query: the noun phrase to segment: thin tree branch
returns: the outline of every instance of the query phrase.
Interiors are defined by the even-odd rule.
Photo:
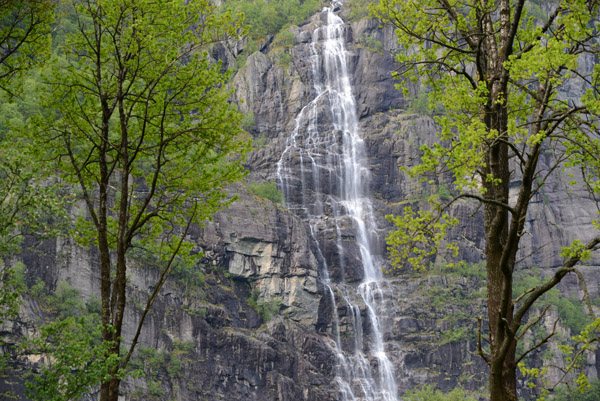
[[[530,353],[539,348],[550,340],[556,333],[556,327],[559,319],[557,318],[554,323],[552,332],[539,342],[535,345],[527,350],[518,358],[517,359],[515,363],[517,364],[522,360]],[[529,324],[528,326],[523,333],[530,328]],[[540,320],[538,319],[534,324],[538,322]],[[545,311],[548,307],[544,310],[544,314],[546,312]],[[540,315],[540,319],[541,317],[543,315]],[[519,338],[521,337],[520,335]]]

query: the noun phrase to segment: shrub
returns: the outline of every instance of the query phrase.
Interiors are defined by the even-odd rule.
[[[25,276],[26,266],[20,262],[16,262],[13,267],[14,271],[14,275],[11,283],[16,291],[20,294],[24,293],[27,289],[26,281]]]
[[[242,128],[246,131],[249,131],[253,129],[255,125],[255,119],[254,114],[253,112],[249,112],[243,116],[241,123]]]
[[[357,21],[364,18],[368,17],[370,13],[369,6],[377,2],[374,0],[351,0],[344,5],[347,11],[347,18],[351,21]]]
[[[279,47],[288,48],[294,45],[294,35],[292,31],[288,27],[284,27],[275,37],[273,41],[273,47]]]
[[[37,277],[35,281],[35,284],[31,286],[30,290],[30,294],[35,298],[39,299],[45,296],[46,294],[46,290],[44,281],[41,278]]]
[[[255,289],[251,291],[251,296],[247,298],[247,302],[249,306],[261,316],[264,321],[269,321],[273,316],[279,312],[281,305],[281,300],[275,298],[268,301],[258,302],[259,294],[259,289]]]
[[[204,274],[200,267],[193,264],[183,262],[176,265],[171,272],[171,276],[184,290],[184,294],[189,295],[195,293],[203,287],[206,281],[205,275]]]
[[[461,388],[456,388],[449,392],[448,394],[436,389],[431,385],[426,385],[416,390],[408,391],[404,398],[407,401],[476,401],[476,398],[470,395],[464,390]]]
[[[364,48],[368,50],[373,53],[383,54],[384,50],[383,43],[375,38],[371,36],[361,36],[359,39],[358,44],[359,46]]]
[[[65,319],[68,317],[83,315],[87,308],[80,296],[79,290],[70,285],[67,281],[60,281],[54,294],[48,300],[57,311],[59,319]]]
[[[283,195],[279,189],[274,181],[268,181],[255,184],[249,186],[250,191],[257,196],[267,199],[273,202],[278,204],[282,204],[284,200]]]
[[[438,187],[438,195],[441,200],[447,201],[452,199],[452,196],[448,188],[445,183],[440,183]]]

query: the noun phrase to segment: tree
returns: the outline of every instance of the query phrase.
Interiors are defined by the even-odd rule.
[[[600,109],[598,86],[600,67],[596,64],[591,72],[579,67],[578,60],[598,54],[598,0],[568,0],[545,2],[546,14],[528,18],[529,2],[525,0],[467,1],[443,0],[382,0],[376,11],[380,17],[396,26],[398,39],[404,50],[397,56],[402,65],[399,75],[430,88],[430,104],[442,105],[444,114],[437,118],[440,143],[422,148],[422,162],[411,173],[431,179],[431,175],[444,170],[452,173],[457,193],[447,204],[434,203],[432,211],[416,213],[409,209],[404,216],[392,218],[399,230],[390,237],[389,243],[396,266],[408,259],[416,266],[435,253],[450,225],[456,223],[447,212],[451,204],[461,199],[471,199],[482,203],[486,244],[487,298],[489,329],[489,354],[479,347],[479,352],[489,366],[489,388],[492,401],[516,400],[516,364],[526,355],[515,355],[516,344],[539,318],[527,323],[525,319],[535,302],[545,293],[554,287],[600,244],[598,235],[586,243],[578,240],[563,250],[564,261],[549,280],[516,296],[512,294],[516,257],[531,201],[540,191],[549,176],[560,173],[563,168],[579,168],[583,184],[593,197],[599,194],[600,146],[597,119]],[[575,82],[587,88],[583,93],[565,95],[566,86]],[[547,151],[552,154],[550,166],[542,166],[539,160]],[[411,247],[414,239],[426,240],[432,247]],[[517,196],[509,199],[509,188],[517,189]]]
[[[41,185],[43,179],[39,173],[39,164],[32,159],[31,148],[8,130],[2,129],[0,133],[0,327],[17,316],[23,288],[17,279],[14,267],[6,258],[19,251],[23,232],[44,232],[48,228],[45,224],[44,214],[49,210],[55,211],[56,202],[50,185]],[[8,103],[21,93],[23,77],[48,53],[50,25],[54,4],[49,0],[7,0],[0,2],[0,101],[3,121],[16,117],[5,112],[15,105]],[[9,363],[10,353],[5,351],[0,356],[0,377],[5,385],[5,374]],[[2,391],[0,398],[9,397],[9,393]],[[1,338],[0,345],[6,345],[5,339]],[[6,125],[1,121],[2,128]]]
[[[228,12],[217,15],[210,1],[100,0],[73,1],[77,11],[78,31],[70,36],[48,74],[44,114],[36,120],[35,136],[53,159],[59,175],[78,188],[86,211],[78,219],[74,233],[80,243],[94,245],[98,250],[103,343],[110,344],[106,357],[121,356],[121,346],[127,347],[117,366],[111,367],[101,384],[100,401],[116,401],[123,373],[135,349],[146,316],[170,272],[180,263],[194,263],[194,247],[188,236],[191,225],[201,223],[233,200],[225,197],[224,186],[242,176],[242,154],[248,146],[238,139],[240,116],[228,102],[229,92],[224,86],[227,76],[220,73],[220,63],[211,62],[206,51],[211,44],[242,33],[239,22]],[[129,271],[134,258],[138,262],[159,268],[158,280],[152,288],[130,343],[124,345],[122,338]]]
[[[30,70],[48,50],[49,24],[51,20],[53,7],[52,3],[46,0],[30,0],[20,1],[8,0],[0,3],[0,99],[5,102],[19,91],[22,75]],[[17,140],[15,137],[5,138],[5,132],[0,137],[0,259],[14,251],[19,241],[20,235],[29,222],[34,224],[41,210],[37,206],[44,203],[41,198],[40,187],[33,184],[34,172],[29,165],[26,149],[16,150],[12,141]],[[6,297],[14,299],[16,294],[0,291],[0,305],[5,305]],[[12,272],[3,270],[3,274],[10,276]],[[2,283],[7,282],[7,276]]]
[[[18,78],[36,64],[46,53],[48,49],[49,29],[49,22],[51,21],[54,4],[48,0],[5,0],[0,3],[0,91],[11,93],[15,90],[10,87],[19,82]]]

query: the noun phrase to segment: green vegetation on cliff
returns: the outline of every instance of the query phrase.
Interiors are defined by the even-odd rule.
[[[277,188],[277,184],[273,181],[269,181],[267,182],[261,182],[249,185],[249,190],[255,195],[262,198],[268,199],[274,203],[281,204],[284,202],[284,198],[282,192]]]
[[[225,0],[222,6],[224,8],[230,8],[237,12],[242,12],[245,17],[245,22],[249,27],[249,35],[250,40],[254,41],[266,38],[269,35],[275,35],[286,26],[300,24],[313,14],[318,11],[322,4],[322,0],[280,0],[276,1],[256,0]]]
[[[475,401],[478,399],[473,396],[469,395],[466,391],[460,388],[456,388],[447,393],[437,390],[432,385],[426,385],[418,389],[409,391],[405,394],[404,399],[406,401]]]

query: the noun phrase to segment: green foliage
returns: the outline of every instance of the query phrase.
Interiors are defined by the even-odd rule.
[[[70,317],[64,320],[54,322],[42,327],[39,336],[27,342],[23,346],[25,353],[42,356],[44,363],[39,374],[31,375],[26,385],[29,398],[35,401],[62,401],[79,399],[91,386],[96,386],[109,377],[111,370],[117,367],[119,360],[119,355],[108,353],[112,343],[101,341],[102,326],[98,324],[98,315],[89,315],[78,317]]]
[[[253,139],[252,143],[253,149],[260,149],[264,147],[266,143],[266,138],[264,134],[264,132],[262,135],[257,138]]]
[[[542,379],[547,375],[548,371],[548,367],[544,366],[540,368],[529,368],[522,362],[517,365],[521,374],[527,381],[527,385],[530,389],[534,389],[538,387],[537,382]],[[548,390],[542,387],[541,392],[541,396],[537,399],[540,401],[544,401]],[[545,386],[549,386],[551,383],[546,382],[542,384]]]
[[[384,50],[383,45],[383,43],[371,36],[366,36],[364,35],[359,38],[358,42],[358,46],[366,49],[374,53],[383,54]]]
[[[14,286],[15,290],[22,294],[27,290],[27,285],[25,276],[26,272],[26,265],[21,262],[15,262],[13,265],[14,276],[12,285]]]
[[[42,82],[37,89],[41,107],[22,134],[23,141],[33,149],[37,160],[50,160],[53,164],[43,170],[59,175],[62,180],[78,189],[74,192],[85,205],[71,231],[79,244],[97,246],[103,282],[102,319],[105,325],[101,352],[107,362],[101,369],[92,361],[96,354],[80,354],[89,358],[89,372],[75,369],[69,383],[79,381],[79,392],[110,378],[119,383],[121,371],[132,354],[136,340],[121,360],[120,349],[124,309],[128,276],[128,264],[133,258],[132,249],[151,256],[151,265],[162,273],[154,289],[159,290],[172,267],[196,266],[195,242],[186,240],[187,231],[192,223],[201,225],[217,211],[235,201],[223,191],[231,182],[243,176],[243,156],[249,145],[239,140],[241,116],[229,102],[231,91],[225,87],[229,75],[221,73],[221,65],[212,61],[208,53],[215,42],[238,37],[244,30],[231,12],[218,13],[209,0],[192,1],[112,0],[81,2],[75,0],[60,13],[59,32],[54,37],[58,44],[44,71]],[[34,290],[51,304],[60,317],[84,314],[86,307],[78,298],[76,289],[60,283],[55,294],[45,296],[43,284]],[[62,385],[64,373],[60,364],[50,363],[39,398]],[[68,359],[68,349],[56,348],[57,358]],[[193,274],[193,286],[204,280],[201,274]],[[70,394],[71,390],[56,390],[56,397]],[[70,345],[72,353],[85,337]],[[94,301],[87,306],[98,311],[98,303]],[[19,156],[14,144],[8,150]],[[132,324],[141,330],[143,320]],[[30,169],[35,172],[41,166],[33,164]],[[34,183],[29,188],[45,188]]]
[[[517,40],[520,46],[504,65],[515,85],[510,85],[509,93],[497,94],[505,97],[493,100],[508,105],[508,131],[500,133],[488,128],[480,118],[481,107],[487,104],[492,94],[484,77],[473,74],[475,80],[468,80],[469,74],[445,73],[453,68],[460,72],[474,54],[467,51],[468,43],[462,42],[456,45],[468,31],[478,26],[477,14],[491,12],[474,3],[459,9],[457,24],[438,1],[424,0],[405,3],[395,0],[382,0],[376,11],[378,16],[395,24],[400,28],[397,32],[399,42],[404,50],[398,54],[398,61],[406,66],[403,76],[407,78],[406,82],[419,82],[430,89],[429,101],[442,104],[445,114],[436,119],[441,128],[439,135],[441,140],[449,142],[452,146],[433,145],[423,147],[422,164],[411,170],[417,175],[436,171],[437,167],[444,166],[453,172],[458,189],[482,191],[476,172],[481,170],[486,160],[483,156],[491,140],[506,133],[511,143],[534,145],[536,141],[547,140],[545,132],[531,134],[529,124],[522,124],[532,114],[536,102],[518,82],[532,80],[539,83],[550,80],[554,88],[562,85],[572,77],[567,71],[575,67],[580,54],[572,54],[565,50],[579,38],[583,40],[592,28],[584,23],[593,17],[595,11],[579,5],[582,1],[570,2],[556,20],[556,24],[564,23],[569,33],[565,37],[548,32],[540,33],[542,28],[530,21],[526,14],[522,19],[522,29],[518,29]],[[568,126],[567,133],[573,139],[579,135],[584,142],[592,141],[573,126]],[[586,104],[591,112],[598,103],[597,96],[593,95]],[[553,98],[549,101],[553,110],[564,110],[559,101]],[[573,148],[572,162],[579,164],[576,153]],[[572,141],[571,148],[581,146],[582,142]],[[433,36],[442,40],[429,41],[423,39]],[[487,177],[484,173],[483,180],[494,180],[498,177]],[[442,69],[432,68],[432,63],[441,65]],[[529,8],[535,8],[538,4],[529,2]],[[559,65],[564,66],[563,70],[553,68]],[[408,90],[405,84],[399,85]]]
[[[62,56],[56,58],[45,79],[49,83],[43,88],[46,93],[42,101],[47,111],[33,128],[49,158],[55,157],[64,178],[81,187],[89,199],[88,206],[98,210],[98,203],[90,195],[104,165],[109,171],[110,188],[119,188],[121,165],[126,162],[131,179],[126,194],[117,189],[111,195],[114,199],[114,211],[118,210],[119,200],[126,196],[130,201],[127,225],[137,245],[164,256],[175,248],[177,236],[169,236],[177,226],[184,226],[193,212],[194,221],[201,222],[225,204],[223,186],[241,175],[241,160],[231,154],[245,150],[245,144],[238,141],[240,117],[227,102],[229,93],[224,86],[227,76],[220,74],[220,66],[211,62],[205,51],[209,43],[235,35],[239,26],[228,13],[217,16],[212,14],[214,7],[203,1],[187,5],[178,2],[134,4],[127,0],[113,0],[103,5],[102,13],[95,14],[95,5],[78,9],[78,19],[90,22],[82,26],[87,36],[93,28],[92,23],[120,37],[118,43],[110,40],[107,33],[102,42],[91,44],[80,34],[67,36]],[[83,244],[97,241],[97,231],[92,221],[80,218],[74,232]],[[107,216],[109,244],[116,248],[118,213]],[[107,78],[94,81],[102,87],[71,90],[83,82],[92,81],[98,67]],[[188,29],[193,15],[205,15],[202,29],[197,32]],[[99,92],[111,95],[111,106],[104,105],[105,114],[96,112],[103,107]],[[112,144],[105,152],[99,145],[103,134]],[[129,62],[125,65],[119,55],[126,49],[131,52]],[[86,165],[87,154],[103,154]],[[189,202],[194,199],[201,200],[202,207],[193,207]],[[121,149],[128,146],[129,155],[125,161]],[[103,56],[98,60],[89,56],[97,51]],[[135,30],[127,29],[139,17]],[[112,12],[122,8],[124,15]],[[117,94],[126,89],[125,97]],[[167,212],[168,218],[157,218]],[[156,196],[158,202],[149,202]],[[100,129],[107,123],[107,130]]]
[[[5,264],[8,256],[16,254],[20,251],[24,233],[37,234],[40,238],[56,234],[60,224],[65,219],[68,196],[61,196],[62,187],[50,176],[51,172],[46,163],[39,160],[36,147],[26,138],[21,135],[27,116],[34,112],[35,106],[33,99],[35,92],[24,99],[7,99],[4,93],[0,94],[0,307],[0,324],[16,316],[20,302],[20,297],[26,289],[25,278],[25,266],[19,262],[13,265]],[[25,83],[18,86],[34,90],[28,77]]]
[[[99,299],[94,296],[92,296],[86,303],[86,308],[88,312],[89,313],[93,314],[97,314],[99,317],[101,314],[101,303]]]
[[[25,231],[42,236],[56,234],[56,223],[66,216],[65,208],[68,203],[68,197],[60,197],[61,187],[50,175],[51,171],[46,163],[39,160],[38,148],[19,131],[5,132],[5,137],[0,140],[0,256],[16,253],[20,248],[22,235]],[[0,127],[6,126],[0,122]]]
[[[585,311],[583,303],[564,297],[560,297],[556,303],[561,321],[565,326],[569,327],[572,333],[579,333],[584,330],[587,325],[591,322],[591,318]]]
[[[388,239],[393,264],[398,267],[408,263],[418,266],[436,254],[435,250],[449,231],[443,217],[460,198],[477,201],[484,211],[488,297],[489,354],[485,357],[490,367],[490,394],[492,400],[511,399],[517,395],[514,383],[504,380],[513,373],[515,364],[510,348],[517,345],[521,337],[515,335],[525,324],[526,317],[541,295],[555,286],[574,265],[588,258],[596,243],[585,244],[577,241],[562,251],[565,262],[550,279],[524,296],[513,310],[512,286],[519,278],[513,276],[521,239],[525,235],[530,201],[538,194],[549,175],[573,168],[583,172],[584,185],[593,198],[600,193],[600,139],[596,122],[589,126],[588,121],[597,121],[600,116],[600,94],[591,84],[600,80],[600,66],[585,71],[577,65],[580,58],[597,53],[600,34],[595,24],[600,8],[600,3],[583,0],[544,2],[544,7],[553,10],[546,16],[544,12],[532,18],[528,15],[540,2],[528,2],[523,13],[517,2],[506,0],[491,2],[464,2],[433,0],[382,0],[373,9],[376,15],[395,26],[400,49],[396,59],[402,67],[396,76],[403,79],[397,84],[408,95],[416,83],[428,89],[428,105],[440,105],[444,113],[434,117],[439,129],[437,140],[420,148],[422,162],[406,170],[410,176],[433,185],[441,174],[452,174],[452,197],[440,205],[440,197],[430,197],[433,213],[406,211],[403,216],[389,218],[402,233],[393,233]],[[565,321],[576,327],[582,316],[565,301],[559,301]],[[585,93],[569,93],[576,98],[565,103],[563,92],[571,89],[574,81],[590,83]],[[551,164],[540,163],[547,151],[551,153]]]
[[[440,103],[435,101],[430,95],[431,90],[425,85],[420,85],[416,93],[409,95],[409,106],[408,110],[411,112],[423,115],[433,116],[434,115],[439,115],[443,114],[443,105]]]
[[[452,196],[446,184],[442,183],[441,182],[438,186],[438,191],[437,193],[441,201],[447,201],[452,199]]]
[[[139,347],[137,356],[132,360],[130,368],[140,370],[145,377],[155,378],[160,372],[166,373],[168,377],[173,379],[178,377],[181,373],[182,367],[182,362],[179,356],[188,352],[185,347],[178,353],[171,352],[164,350],[158,350],[154,348],[146,347]]]
[[[595,393],[598,387],[597,382],[592,384],[581,367],[584,361],[587,353],[597,351],[597,344],[600,337],[600,318],[595,318],[590,324],[586,325],[584,329],[578,334],[572,337],[574,345],[567,345],[563,344],[558,346],[562,354],[564,360],[567,366],[562,370],[565,374],[570,373],[579,372],[572,382],[566,381],[565,385],[571,394],[571,397],[575,399],[575,392],[582,394],[589,392]]]
[[[445,393],[436,389],[431,385],[425,385],[419,389],[408,391],[403,398],[406,401],[477,401],[476,397],[470,395],[464,390],[460,388],[454,388],[451,392]]]
[[[278,32],[275,36],[272,43],[274,48],[289,48],[294,45],[294,35],[292,31],[287,27],[283,27],[283,29]]]
[[[535,21],[542,21],[546,20],[548,16],[547,13],[542,10],[541,5],[543,2],[543,0],[527,0],[525,6],[527,11],[527,15]]]
[[[269,54],[273,59],[275,64],[277,64],[283,67],[289,67],[293,60],[293,58],[291,54],[287,51],[283,50],[276,50]]]
[[[274,315],[278,313],[281,307],[281,299],[271,299],[270,301],[260,300],[259,297],[260,293],[258,289],[253,289],[250,296],[246,300],[249,306],[259,314],[264,321],[269,321]]]
[[[19,252],[22,236],[26,232],[42,236],[53,233],[53,221],[64,214],[64,207],[55,195],[57,187],[49,175],[51,171],[36,155],[36,149],[26,138],[22,138],[20,130],[24,127],[26,118],[38,110],[35,89],[35,74],[30,71],[47,59],[50,47],[49,35],[55,2],[43,0],[7,0],[0,3],[0,193],[0,325],[17,316],[22,294],[27,288],[25,281],[25,266],[21,263],[7,264],[8,257]],[[10,353],[15,351],[14,346],[6,347],[4,340],[0,339],[4,351],[0,357],[0,376],[3,380]],[[17,398],[3,391],[0,397]]]
[[[152,380],[148,382],[147,387],[147,392],[146,396],[150,399],[159,399],[164,396],[164,392],[161,386],[160,382]]]
[[[562,248],[560,255],[562,257],[565,259],[578,258],[584,262],[590,259],[591,255],[591,250],[587,249],[584,243],[580,240],[576,238],[570,246]]]
[[[258,301],[257,303],[260,293],[261,292],[257,289],[253,289],[251,292],[251,296],[246,299],[247,302],[249,306],[253,309],[258,312],[258,306],[259,308]]]
[[[86,306],[80,296],[79,290],[73,287],[66,281],[60,281],[57,286],[56,291],[49,297],[46,300],[52,307],[56,309],[59,319],[63,320],[69,317],[82,316],[87,310]]]
[[[462,327],[451,328],[440,333],[440,340],[439,345],[443,345],[459,341],[463,341],[467,338],[471,339],[471,340],[475,339],[473,335],[469,335],[467,327],[462,326]]]
[[[41,278],[37,277],[35,281],[34,285],[32,285],[29,292],[35,298],[40,299],[46,295],[47,294],[46,287],[44,282]]]
[[[59,281],[54,292],[49,293],[44,282],[41,278],[37,277],[35,283],[29,289],[25,288],[21,293],[23,294],[27,293],[37,300],[41,309],[50,314],[54,315],[57,320],[64,320],[69,317],[79,317],[91,313],[99,316],[101,312],[101,306],[100,301],[96,298],[91,298],[86,304],[81,297],[79,290],[75,288],[67,281],[63,280]]]
[[[174,351],[160,350],[148,347],[141,347],[137,349],[137,354],[130,362],[129,369],[146,378],[146,389],[139,387],[131,397],[135,400],[158,400],[165,396],[162,384],[165,378],[170,381],[181,378],[184,360],[181,359],[192,352],[195,346],[193,342],[179,342],[175,341],[173,345]]]
[[[433,211],[424,211],[414,212],[411,207],[406,207],[402,216],[385,216],[396,228],[386,239],[388,246],[389,256],[394,266],[401,267],[408,265],[416,269],[424,270],[431,258],[437,255],[443,250],[448,251],[451,258],[455,258],[459,252],[456,245],[450,242],[443,243],[448,229],[458,223],[457,218],[452,218],[446,213],[437,216]]]
[[[284,200],[283,195],[279,189],[277,188],[277,184],[273,181],[269,181],[267,182],[263,182],[252,184],[248,187],[252,193],[259,197],[267,199],[273,202],[278,204],[282,204]]]
[[[428,272],[432,274],[449,275],[452,277],[459,278],[463,277],[468,279],[483,280],[486,276],[485,262],[483,261],[476,263],[467,263],[463,262],[447,265],[449,264],[440,264],[440,263],[429,266]]]
[[[589,382],[582,369],[582,364],[585,359],[586,352],[594,349],[600,326],[600,319],[593,321],[591,317],[586,314],[584,303],[578,300],[563,296],[557,289],[551,289],[538,300],[536,307],[540,308],[537,312],[543,308],[553,307],[557,309],[561,325],[568,327],[573,335],[571,339],[562,338],[558,347],[561,352],[560,357],[566,367],[560,368],[565,375],[559,383],[551,383],[545,378],[548,372],[548,366],[542,366],[541,368],[531,367],[531,355],[518,365],[521,373],[526,379],[527,385],[539,394],[539,400],[554,399],[548,397],[550,390],[560,383],[571,389],[575,386],[577,392],[583,393],[589,389]],[[541,285],[544,281],[536,267],[517,272],[518,284],[515,285],[515,295],[517,296],[527,290]],[[549,334],[539,323],[529,330],[530,342],[537,343],[546,338]],[[541,358],[548,359],[554,357],[550,351],[546,350]],[[517,352],[520,356],[524,351],[524,346],[517,344]],[[537,318],[537,314],[528,318],[529,322],[533,322]]]
[[[79,16],[76,7],[77,1],[63,1],[65,0],[57,2],[55,13],[56,19],[53,24],[52,35],[52,48],[55,54],[60,53],[60,49],[65,45],[67,40],[70,35],[76,35],[79,28]]]
[[[244,130],[249,132],[250,131],[255,127],[255,119],[254,114],[253,112],[249,112],[243,116],[243,118],[241,122],[241,126]]]
[[[272,299],[263,303],[259,308],[259,313],[262,317],[264,321],[268,321],[272,319],[272,317],[278,314],[281,308],[281,299]]]
[[[18,133],[24,129],[28,118],[40,112],[37,96],[37,92],[40,86],[39,82],[41,69],[37,68],[22,76],[19,82],[22,92],[18,97],[13,97],[0,95],[0,141],[6,138],[12,140],[18,137]],[[17,135],[9,135],[13,132],[17,133]]]
[[[576,391],[572,391],[567,387],[561,387],[554,391],[548,399],[551,401],[596,401],[600,399],[600,380],[595,380],[590,383],[590,388],[581,392]]]
[[[21,95],[23,88],[27,91],[32,89],[30,80],[24,79],[31,69],[46,59],[49,49],[49,34],[54,3],[46,0],[8,0],[0,3],[0,188],[0,325],[17,315],[21,292],[25,289],[23,276],[24,266],[11,266],[5,264],[5,256],[16,253],[19,249],[22,234],[26,230],[31,233],[44,233],[48,228],[47,214],[56,211],[53,187],[50,182],[44,180],[48,172],[37,158],[33,157],[35,150],[28,141],[21,139],[19,135],[11,133],[12,127],[23,127],[24,119],[35,107],[31,100],[15,99],[15,95]]]
[[[370,13],[370,8],[377,3],[376,0],[352,0],[344,3],[344,7],[346,11],[346,18],[350,21],[357,21],[364,18],[368,17]]]
[[[445,329],[431,333],[433,342],[439,346],[450,343],[462,341],[477,341],[476,316],[483,308],[486,297],[484,284],[485,272],[485,267],[483,263],[475,264],[459,263],[450,266],[439,264],[430,266],[426,272],[428,279],[421,284],[420,294],[427,300],[433,319],[437,320],[437,326]]]
[[[317,0],[280,0],[276,1],[256,0],[225,0],[221,8],[229,8],[237,12],[242,12],[245,18],[245,22],[249,25],[249,37],[252,42],[264,38],[268,35],[275,35],[287,25],[297,25],[301,23],[321,7],[321,1]]]
[[[170,276],[182,287],[186,295],[192,295],[201,289],[202,289],[206,281],[205,275],[200,267],[194,264],[180,263],[173,268]]]
[[[591,317],[586,314],[584,303],[576,299],[572,299],[561,294],[559,290],[553,288],[543,295],[538,301],[537,308],[542,309],[548,306],[552,306],[556,308],[560,318],[561,324],[569,328],[573,334],[582,332],[591,321]],[[513,290],[516,298],[526,291],[541,285],[545,281],[538,268],[521,269],[516,272]]]
[[[1,282],[0,283],[0,327],[8,320],[12,319],[18,315],[18,308],[21,303],[20,297],[26,287],[23,274],[24,269],[24,265],[20,264],[16,264],[13,266],[5,267],[0,273]],[[4,344],[1,340],[0,344]]]
[[[246,64],[248,57],[259,50],[258,42],[253,41],[249,41],[245,48],[243,50],[241,54],[236,58],[235,63],[231,70],[231,79],[235,76],[241,67],[242,68]]]
[[[53,18],[54,2],[43,0],[8,0],[0,2],[0,47],[2,51],[0,58],[0,90],[13,94],[20,90],[21,76],[38,63],[45,61],[49,48],[49,43],[50,24]]]
[[[195,349],[195,345],[194,341],[180,341],[174,340],[173,343],[174,353],[179,354],[187,354],[191,352]]]
[[[420,90],[417,94],[412,97],[409,104],[409,111],[415,113],[423,115],[431,115],[431,111],[429,101],[429,94],[424,90]]]

